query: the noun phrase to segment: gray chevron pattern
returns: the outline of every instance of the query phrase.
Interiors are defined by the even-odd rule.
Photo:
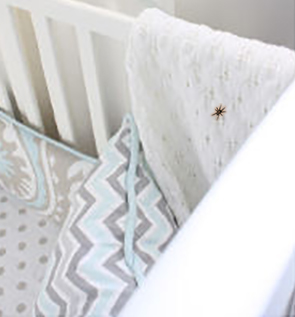
[[[50,316],[65,316],[74,317],[79,316],[96,317],[117,316],[134,291],[137,286],[135,278],[125,262],[124,246],[125,226],[128,215],[127,188],[125,182],[131,154],[130,148],[131,144],[130,135],[133,131],[129,121],[125,121],[121,129],[111,141],[105,153],[100,157],[98,166],[91,176],[81,187],[78,193],[78,205],[72,215],[68,217],[51,260],[51,271],[45,281],[45,285],[35,305],[35,316],[47,316],[50,308]],[[175,233],[177,228],[166,201],[143,163],[142,154],[137,165],[134,185],[136,196],[137,216],[134,230],[133,251],[140,260],[140,269],[146,275]]]
[[[86,295],[86,300],[82,308],[82,316],[85,316],[87,312],[90,308],[98,295],[98,291],[95,286],[92,286],[91,282],[84,279],[76,270],[77,266],[90,251],[93,246],[93,242],[89,239],[87,237],[79,226],[79,222],[87,212],[90,207],[94,204],[95,200],[86,190],[83,190],[83,186],[80,191],[80,195],[84,198],[85,204],[82,209],[81,213],[78,215],[70,229],[71,234],[80,244],[79,248],[74,255],[69,265],[68,269],[66,273],[66,277],[78,288],[82,290]]]

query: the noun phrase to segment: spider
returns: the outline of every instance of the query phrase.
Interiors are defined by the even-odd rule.
[[[220,119],[219,118],[219,116],[224,116],[222,115],[226,112],[225,109],[227,107],[223,107],[223,109],[221,104],[220,106],[215,108],[215,113],[212,114],[212,116],[216,115],[217,116],[216,120]]]

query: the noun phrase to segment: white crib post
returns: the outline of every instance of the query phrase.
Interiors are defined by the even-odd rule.
[[[32,20],[39,50],[43,69],[52,105],[57,128],[62,140],[74,144],[75,140],[74,128],[69,109],[67,104],[63,86],[53,46],[52,39],[49,28],[48,20],[44,16],[34,13],[32,16]]]
[[[29,72],[26,65],[25,59],[22,53],[19,38],[15,26],[11,10],[2,0],[0,3],[0,34],[3,59],[11,85],[21,113],[24,118],[24,121],[29,123],[43,132],[44,129],[43,123],[35,94]]]

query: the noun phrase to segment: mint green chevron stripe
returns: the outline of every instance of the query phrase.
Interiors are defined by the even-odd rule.
[[[160,199],[159,193],[155,186],[149,186],[147,190],[142,194],[138,197],[138,201],[139,205],[145,206],[150,211],[148,216],[150,221],[151,221],[153,226],[149,233],[153,240],[157,241],[157,244],[153,245],[150,243],[150,239],[148,239],[147,235],[139,242],[144,249],[148,249],[152,253],[152,257],[157,258],[160,254],[159,250],[156,248],[159,242],[160,242],[166,238],[171,234],[171,226],[167,220],[163,218],[162,214],[156,210],[157,203]]]
[[[125,117],[121,128],[108,144],[99,159],[97,168],[87,181],[82,185],[78,193],[81,200],[81,204],[70,222],[70,226],[62,238],[69,239],[76,245],[71,258],[64,258],[56,269],[55,278],[47,281],[56,296],[49,296],[47,287],[37,307],[44,315],[57,317],[61,312],[61,303],[57,299],[67,300],[67,310],[66,317],[77,316],[117,316],[120,311],[132,294],[137,285],[142,283],[147,268],[151,267],[161,253],[161,248],[172,236],[174,232],[173,224],[170,223],[166,213],[166,204],[161,192],[155,185],[150,173],[146,171],[141,153],[138,131],[132,117],[128,113]],[[63,283],[59,279],[63,276],[67,285],[67,293],[62,288]],[[56,266],[59,259],[54,258]]]
[[[41,292],[42,296],[39,296],[38,299],[35,309],[36,310],[35,314],[39,317],[39,315],[37,315],[37,311],[41,311],[45,316],[47,312],[51,312],[52,316],[58,316],[59,314],[59,308],[58,303],[52,300],[52,299],[46,289],[49,284],[50,279],[52,278],[52,274],[54,274],[55,270],[56,267],[58,263],[56,258],[56,254],[55,252],[51,254],[51,256],[50,261],[49,261],[46,274],[42,283],[42,288]]]
[[[124,281],[119,275],[108,274],[103,270],[97,270],[97,259],[103,259],[107,260],[120,251],[120,244],[114,238],[112,233],[104,224],[105,219],[111,214],[115,213],[117,209],[122,203],[122,197],[112,189],[113,188],[105,181],[119,169],[122,164],[126,164],[127,158],[122,155],[113,145],[106,148],[101,158],[102,164],[95,173],[89,182],[85,186],[85,190],[95,198],[99,203],[99,213],[95,204],[90,207],[87,212],[77,225],[83,232],[87,232],[87,236],[93,243],[93,249],[83,258],[83,262],[79,263],[79,272],[83,272],[83,278],[97,285],[100,300],[95,302],[91,310],[91,314],[99,317],[99,313],[108,309],[106,308],[113,305],[109,302],[115,298],[109,296],[111,289],[114,297],[115,291],[123,289]],[[114,248],[104,247],[94,241],[109,241],[113,244]],[[114,137],[111,143],[116,143],[119,137]],[[120,136],[120,132],[117,134]]]

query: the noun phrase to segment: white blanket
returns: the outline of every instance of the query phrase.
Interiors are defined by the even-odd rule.
[[[267,44],[254,40],[244,39],[231,34],[213,30],[206,26],[193,24],[170,16],[157,9],[147,9],[138,18],[131,32],[128,45],[126,63],[133,110],[148,161],[158,182],[180,223],[184,222],[188,216],[239,149],[242,144],[274,104],[295,76],[295,52],[285,48]],[[226,113],[217,120],[213,114],[217,106],[226,106]]]

